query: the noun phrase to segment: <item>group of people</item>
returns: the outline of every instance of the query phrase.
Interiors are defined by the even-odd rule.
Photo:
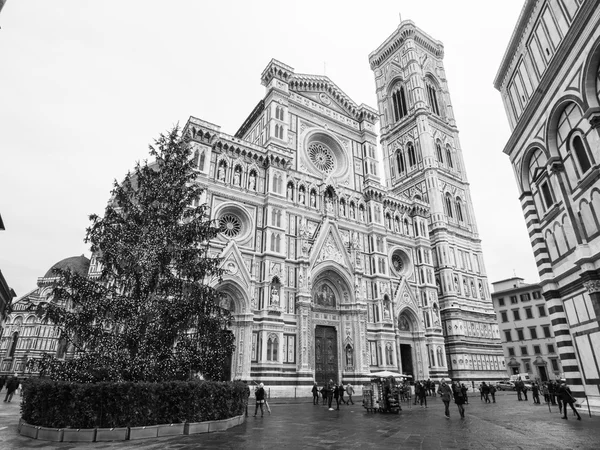
[[[458,408],[461,419],[465,417],[465,411],[464,404],[467,403],[467,390],[468,390],[464,384],[461,385],[458,381],[454,381],[450,386],[442,377],[438,391],[445,406],[445,417],[450,420],[450,413],[449,409],[450,401],[453,399]]]
[[[541,383],[533,382],[531,386],[533,400],[534,404],[540,404],[540,392],[543,396],[546,403],[558,406],[563,419],[568,419],[567,414],[567,404],[577,417],[577,420],[581,420],[581,417],[574,405],[576,401],[572,393],[565,380],[562,379],[558,381],[554,380]],[[528,400],[527,395],[527,387],[522,380],[515,381],[515,389],[517,392],[519,401]]]
[[[354,388],[349,382],[345,387],[341,381],[339,384],[330,379],[329,382],[325,383],[320,390],[316,381],[312,387],[313,405],[319,405],[319,394],[321,397],[323,406],[327,403],[329,410],[333,410],[332,403],[335,398],[337,408],[335,409],[339,410],[340,403],[348,405],[354,404],[352,396],[354,393]],[[346,393],[348,396],[348,400],[343,399]]]
[[[485,401],[485,403],[496,403],[495,395],[497,390],[497,389],[493,384],[489,384],[485,382],[482,382],[479,387],[480,391],[480,397],[482,401]],[[490,395],[492,399],[491,401],[490,399]]]

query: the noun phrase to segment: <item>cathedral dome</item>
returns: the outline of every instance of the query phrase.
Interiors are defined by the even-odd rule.
[[[57,276],[52,272],[56,269],[70,270],[73,272],[83,276],[87,275],[90,264],[90,260],[82,254],[81,256],[77,256],[66,258],[54,264],[45,274],[44,278],[49,278]]]

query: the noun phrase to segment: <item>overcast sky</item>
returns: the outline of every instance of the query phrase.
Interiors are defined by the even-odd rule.
[[[376,107],[375,83],[367,57],[399,26],[399,13],[445,45],[445,66],[477,218],[489,280],[493,282],[516,274],[534,283],[538,278],[509,160],[502,151],[510,132],[500,97],[492,84],[524,0],[484,1],[381,1],[359,2],[316,0],[297,2],[271,1],[226,1],[8,0],[0,16],[0,211],[7,230],[0,232],[0,269],[19,296],[36,287],[36,282],[54,263],[66,257],[91,253],[83,240],[90,213],[102,214],[115,178],[121,178],[137,161],[147,156],[147,144],[176,122],[183,126],[190,114],[221,126],[222,131],[233,135],[264,94],[259,75],[273,57],[293,67],[296,73],[325,74],[356,102]]]

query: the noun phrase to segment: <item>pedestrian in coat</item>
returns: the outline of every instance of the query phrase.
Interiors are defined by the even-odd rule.
[[[482,392],[485,403],[490,403],[489,395],[490,391],[489,386],[486,382],[483,382],[482,385]]]
[[[339,385],[335,384],[333,390],[333,396],[336,402],[336,410],[339,410],[340,400],[340,392]]]
[[[533,383],[532,386],[532,395],[534,404],[540,404],[539,392],[539,388],[537,383]]]
[[[316,380],[312,388],[313,400],[313,405],[318,405],[319,401],[319,391]]]
[[[461,392],[463,393],[464,401],[465,399],[465,404],[468,404],[468,389],[463,382],[461,385]]]
[[[322,398],[322,405],[326,405],[327,399],[327,397],[326,384],[324,384],[320,391]]]
[[[454,382],[452,389],[454,397],[455,402],[458,408],[461,418],[465,418],[464,399],[458,382]]]
[[[493,403],[496,403],[495,396],[495,394],[497,390],[495,386],[491,384],[489,386],[489,391],[492,398]],[[468,405],[468,402],[467,403]]]
[[[562,419],[568,419],[567,414],[567,405],[569,405],[577,417],[577,420],[581,420],[581,417],[574,405],[575,400],[570,389],[567,385],[565,380],[561,380],[561,383],[559,387],[558,393],[562,401],[563,405],[563,409],[564,415],[563,413]]]
[[[4,402],[11,402],[13,396],[15,392],[19,385],[19,380],[15,377],[10,377],[7,381],[7,393],[5,397]]]
[[[338,387],[340,402],[343,404],[347,404],[347,403],[344,399],[345,389],[342,382],[341,381]]]
[[[256,417],[259,408],[260,406],[261,414],[261,418],[262,416],[263,418],[264,414],[263,406],[265,402],[265,392],[263,383],[260,383],[256,389],[255,390],[255,399],[256,401],[254,417]]]
[[[427,407],[427,390],[425,386],[426,385],[422,385],[419,391],[419,400],[420,406],[422,409],[423,405],[426,409]]]
[[[347,404],[353,403],[351,404],[355,405],[354,404],[352,397],[352,396],[354,393],[355,392],[353,387],[349,382],[346,387],[346,392],[348,396],[348,399]]]
[[[334,386],[333,380],[330,379],[326,386],[327,397],[328,401],[328,406],[329,410],[333,410],[332,405],[333,398],[335,385]]]
[[[438,394],[440,394],[442,400],[445,406],[445,416],[448,420],[450,418],[449,413],[449,406],[452,395],[452,389],[446,383],[445,379],[442,378],[438,390]]]

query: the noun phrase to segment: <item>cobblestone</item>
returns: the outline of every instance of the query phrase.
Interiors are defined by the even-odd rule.
[[[341,405],[340,411],[330,411],[324,406],[312,406],[312,399],[273,399],[269,401],[273,413],[253,418],[253,404],[245,424],[223,432],[135,441],[84,444],[78,443],[54,443],[28,439],[17,434],[19,411],[18,403],[0,403],[0,449],[30,448],[35,449],[89,449],[104,450],[127,449],[261,449],[398,449],[554,449],[596,449],[600,447],[600,417],[590,417],[583,410],[581,422],[569,414],[569,420],[562,420],[556,406],[549,413],[547,405],[535,405],[530,402],[518,402],[513,392],[497,394],[497,404],[486,404],[475,398],[466,407],[466,419],[460,419],[456,405],[451,405],[450,420],[443,418],[443,404],[438,397],[428,398],[428,409],[402,403],[403,410],[398,414],[367,413],[358,401],[354,406]]]

